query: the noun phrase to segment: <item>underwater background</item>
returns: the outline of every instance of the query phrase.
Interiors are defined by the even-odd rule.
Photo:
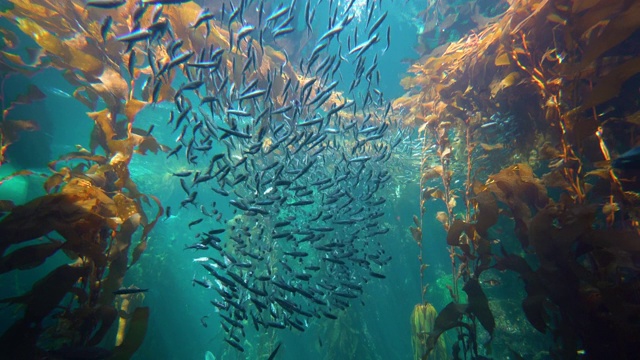
[[[640,327],[639,151],[637,147],[640,106],[640,5],[634,1],[535,1],[296,0],[164,1],[154,0],[38,1],[0,0],[0,91],[3,113],[0,136],[0,352],[13,359],[515,359],[634,358]]]

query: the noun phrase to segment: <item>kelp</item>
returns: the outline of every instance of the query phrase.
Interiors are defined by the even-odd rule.
[[[127,333],[121,345],[116,347],[114,352],[113,359],[130,359],[140,346],[146,334],[150,312],[148,307],[138,307],[133,313]]]
[[[83,266],[78,266],[62,265],[52,271],[33,285],[30,291],[22,295],[16,297],[1,299],[2,302],[15,304],[16,303],[24,304],[25,308],[23,320],[28,323],[34,323],[39,324],[57,307],[59,303],[71,289],[82,277],[86,276],[89,269]]]
[[[156,197],[141,193],[127,169],[134,155],[168,151],[153,136],[133,126],[137,115],[148,103],[149,98],[135,99],[132,92],[137,75],[129,83],[129,75],[122,73],[121,43],[112,37],[103,45],[99,29],[102,14],[78,2],[34,1],[15,0],[2,16],[13,22],[41,47],[28,62],[5,49],[0,56],[3,75],[3,91],[6,78],[16,73],[29,75],[45,67],[54,67],[62,71],[64,78],[77,88],[73,96],[89,108],[88,119],[95,124],[88,150],[81,147],[49,163],[50,176],[22,170],[11,176],[41,176],[45,178],[43,186],[45,194],[24,204],[16,205],[7,201],[2,202],[5,215],[0,221],[0,273],[36,268],[62,250],[71,262],[55,269],[36,282],[28,292],[2,301],[7,303],[24,305],[24,314],[0,336],[0,343],[7,356],[36,358],[51,354],[67,355],[80,353],[101,344],[116,322],[118,315],[113,292],[121,287],[127,269],[136,264],[147,246],[150,232],[163,213],[163,207]],[[18,140],[19,131],[38,131],[37,121],[8,119],[12,108],[43,99],[43,93],[31,85],[26,94],[18,96],[11,104],[2,94],[3,116],[0,126],[1,164],[7,146]],[[130,358],[143,341],[150,309],[138,307],[133,313],[124,342],[113,353],[120,358]],[[114,24],[123,33],[127,22],[116,20],[127,16],[126,12],[112,12]],[[156,217],[148,218],[145,208],[157,207]],[[136,245],[132,246],[133,234],[141,228],[141,236]],[[95,110],[100,99],[105,102],[106,109]],[[173,96],[168,89],[163,94]],[[11,180],[7,176],[0,183]]]
[[[631,334],[637,334],[637,325],[629,319],[638,317],[637,301],[631,300],[640,270],[631,259],[636,258],[640,224],[637,180],[639,171],[615,168],[615,156],[638,145],[638,82],[638,38],[640,7],[634,2],[597,0],[585,1],[522,0],[509,2],[509,8],[492,23],[485,23],[456,41],[415,61],[401,84],[409,91],[392,105],[405,114],[404,121],[414,125],[423,137],[423,157],[420,168],[420,203],[422,216],[433,214],[448,233],[440,244],[449,247],[454,283],[449,292],[455,303],[459,297],[457,280],[473,293],[482,287],[479,274],[490,269],[515,272],[524,283],[523,313],[531,325],[540,332],[551,334],[556,342],[551,351],[553,356],[573,359],[581,348],[591,357],[633,358]],[[481,296],[475,296],[481,310],[469,316],[452,306],[440,312],[447,324],[464,331],[459,325],[480,322],[486,330],[500,327],[499,322],[492,326],[490,310]],[[430,211],[431,201],[442,202],[447,211]],[[467,351],[461,340],[453,348]],[[606,335],[604,329],[622,329]]]
[[[50,256],[62,247],[62,242],[54,240],[53,241],[41,244],[26,246],[16,250],[0,258],[0,274],[16,269],[23,270],[37,267],[43,263]]]
[[[115,185],[106,179],[118,179],[113,168],[105,164],[101,157],[72,154],[62,157],[64,161],[80,159],[99,162],[85,171],[75,170],[60,171],[51,176],[56,182],[46,181],[45,186],[48,193],[23,205],[15,206],[0,222],[0,232],[4,233],[0,245],[2,256],[0,263],[3,272],[36,267],[61,249],[75,260],[74,266],[63,265],[36,283],[29,293],[2,301],[13,303],[25,303],[25,316],[17,322],[42,323],[70,292],[77,298],[78,304],[56,317],[69,334],[78,333],[67,340],[71,347],[94,346],[101,341],[115,321],[117,312],[114,308],[115,291],[120,287],[128,266],[133,265],[145,248],[140,246],[133,254],[133,262],[129,264],[129,248],[132,236],[138,227],[144,227],[141,243],[146,245],[148,235],[163,211],[159,200],[154,197],[158,210],[155,220],[148,222],[141,201],[147,197],[136,193],[137,199],[121,191],[113,191]],[[33,240],[45,237],[55,231],[64,239],[24,246],[7,253],[9,247],[24,243],[31,244]],[[36,343],[18,342],[7,344],[8,348],[35,347]],[[127,355],[138,346],[128,348]],[[24,340],[37,341],[38,336]],[[55,349],[45,348],[37,351],[50,351]],[[47,329],[41,328],[39,334],[45,333]],[[50,166],[55,170],[57,162]],[[2,337],[12,338],[8,333]],[[111,189],[109,194],[104,189]]]
[[[367,323],[360,318],[364,315],[353,311],[342,311],[337,314],[338,319],[334,321],[324,323],[320,330],[321,348],[322,358],[327,360],[339,358],[353,358],[380,359],[380,355],[375,348],[375,342],[368,331]],[[272,343],[271,348],[275,345]]]
[[[420,360],[428,349],[426,347],[429,334],[433,332],[436,318],[438,314],[433,305],[428,303],[424,304],[417,304],[414,308],[411,315],[410,320],[412,336],[413,360]],[[430,357],[432,359],[447,359],[446,346],[443,336],[437,340],[436,348],[431,350]]]

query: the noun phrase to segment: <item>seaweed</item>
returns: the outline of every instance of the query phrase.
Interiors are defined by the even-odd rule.
[[[127,270],[137,264],[146,247],[150,233],[164,211],[159,198],[141,193],[131,176],[128,167],[133,156],[166,151],[167,147],[160,145],[154,137],[133,127],[137,114],[147,105],[147,101],[132,97],[133,84],[126,81],[118,64],[122,61],[115,40],[104,48],[94,40],[101,35],[94,33],[100,17],[76,3],[43,1],[31,2],[17,0],[1,15],[13,22],[41,47],[32,62],[6,51],[1,53],[3,77],[29,75],[46,67],[54,67],[64,72],[64,77],[77,88],[73,96],[90,109],[87,118],[95,124],[88,150],[81,147],[49,163],[50,176],[24,169],[0,180],[0,184],[16,176],[39,176],[45,179],[43,185],[44,194],[24,204],[2,201],[4,215],[0,220],[0,269],[2,273],[39,267],[60,250],[68,257],[70,263],[59,266],[34,283],[27,293],[0,301],[10,304],[23,304],[24,313],[0,337],[1,346],[8,357],[33,358],[54,355],[64,356],[103,350],[94,347],[103,342],[118,318],[115,290],[120,288]],[[4,152],[9,145],[18,140],[19,131],[38,131],[37,123],[29,120],[7,120],[12,108],[43,99],[43,93],[31,85],[26,92],[11,103],[2,95],[3,117],[0,126],[0,163],[4,162]],[[129,358],[138,349],[145,335],[149,316],[148,307],[131,308],[133,314],[123,343],[115,348],[114,357]],[[132,249],[133,234],[142,228],[140,240]],[[154,218],[148,217],[145,209],[155,205],[157,210]],[[106,109],[96,110],[99,98],[106,104]],[[87,38],[81,39],[75,36],[87,30]]]
[[[401,83],[408,92],[394,102],[394,109],[406,112],[405,121],[414,125],[423,136],[423,158],[421,164],[421,215],[430,214],[429,201],[442,201],[447,211],[432,211],[447,233],[442,245],[449,247],[454,283],[449,292],[454,301],[440,313],[447,328],[458,328],[458,342],[452,344],[456,356],[481,356],[473,351],[474,335],[463,327],[479,322],[488,333],[499,327],[485,301],[491,301],[491,293],[482,291],[481,274],[489,269],[516,273],[524,285],[521,310],[533,328],[549,335],[551,356],[574,359],[582,350],[590,357],[634,358],[632,337],[637,335],[637,302],[629,295],[637,285],[639,269],[628,260],[636,256],[639,224],[637,171],[615,168],[615,156],[638,145],[638,102],[630,95],[638,85],[638,3],[598,0],[578,2],[531,0],[510,2],[508,9],[492,23],[483,23],[459,39],[443,46],[443,51],[425,55],[413,63]],[[469,311],[455,310],[459,297],[458,279],[469,292]],[[434,145],[436,154],[426,151]],[[621,329],[607,333],[604,329]]]

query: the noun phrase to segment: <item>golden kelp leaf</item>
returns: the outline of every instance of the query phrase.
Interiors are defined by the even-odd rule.
[[[26,170],[20,170],[13,173],[2,178],[0,178],[0,185],[1,185],[5,182],[15,177],[22,176],[26,176],[35,174],[32,171],[28,170],[24,169]]]
[[[109,162],[107,158],[101,155],[96,155],[89,152],[83,149],[82,151],[72,152],[62,155],[61,157],[54,161],[49,162],[48,166],[53,170],[58,162],[66,161],[76,159],[80,159],[99,164],[103,165]]]
[[[0,258],[0,274],[14,270],[22,270],[34,268],[42,264],[47,258],[55,253],[62,246],[62,242],[54,240],[52,242],[22,247]]]
[[[422,238],[422,231],[420,227],[411,227],[409,228],[412,235],[412,237],[416,242],[419,246],[421,244]]]
[[[438,211],[436,215],[436,219],[441,223],[442,223],[445,228],[445,230],[448,230],[449,228],[448,220],[448,216],[446,212],[442,211]]]
[[[11,13],[15,13],[15,15],[22,15],[23,18],[27,14],[31,17],[35,19],[41,20],[54,18],[59,13],[54,9],[52,9],[50,4],[46,6],[39,4],[35,1],[29,0],[12,0],[11,2],[14,7],[11,11]]]
[[[457,204],[455,196],[451,196],[448,203],[448,208],[452,209],[455,208],[456,204]]]
[[[618,203],[614,202],[609,202],[611,203],[607,203],[602,206],[602,212],[603,214],[607,214],[614,213],[620,211],[620,207]]]
[[[59,65],[79,70],[86,73],[97,74],[103,67],[102,62],[96,58],[90,55],[83,49],[78,49],[73,47],[74,43],[66,43],[62,41],[55,35],[51,33],[32,20],[25,18],[19,18],[17,21],[20,28],[23,32],[30,35],[36,42],[39,45],[48,52],[60,58]]]
[[[426,187],[422,193],[422,201],[426,201],[432,198],[433,198],[433,193],[438,189],[434,187]]]
[[[66,58],[63,58],[66,64],[72,69],[76,69],[86,74],[97,75],[103,70],[104,66],[102,62],[97,58],[89,54],[86,47],[82,49],[75,48],[73,43],[66,43],[63,45],[67,46],[69,54]]]
[[[610,180],[610,173],[609,169],[603,168],[598,168],[600,169],[595,169],[586,173],[585,176],[596,176],[606,180]]]
[[[441,157],[441,161],[443,161],[451,156],[452,148],[450,147],[446,147],[442,152],[440,156]]]
[[[443,167],[440,165],[438,165],[431,168],[427,169],[424,170],[422,176],[422,182],[425,182],[432,179],[437,177],[442,176]]]
[[[104,133],[106,140],[111,140],[115,136],[115,132],[113,126],[113,121],[111,113],[108,109],[104,109],[98,112],[90,112],[86,114],[95,122],[97,127]]]
[[[36,42],[39,45],[48,52],[54,55],[59,56],[64,58],[67,53],[64,48],[61,41],[55,36],[43,28],[33,20],[26,18],[17,18],[17,26],[26,34],[29,34]]]
[[[406,90],[410,89],[415,86],[415,78],[411,76],[406,76],[400,81],[400,85]]]
[[[110,67],[105,67],[102,73],[99,77],[101,83],[92,84],[93,87],[108,104],[107,99],[111,96],[115,97],[118,100],[123,100],[128,98],[129,90],[129,86],[120,73]]]
[[[158,103],[164,101],[170,101],[174,98],[175,94],[175,90],[170,84],[164,83],[161,86],[158,96],[158,100],[157,98],[156,100]],[[148,100],[151,101],[151,95]]]
[[[535,176],[531,167],[525,163],[520,163],[504,169],[498,173],[490,176],[487,185],[490,189],[497,196],[499,200],[505,202],[511,206],[515,206],[517,202],[523,201],[530,206],[542,207],[547,204],[548,200],[546,189]]]
[[[114,292],[122,286],[123,280],[127,270],[128,261],[127,258],[132,236],[137,229],[139,224],[139,216],[134,215],[121,224],[120,229],[116,234],[108,254],[110,261],[108,268],[108,275],[102,280],[102,290],[100,298],[98,302],[104,305],[111,305],[115,298]]]
[[[87,210],[92,210],[91,204],[94,202],[100,205],[102,209],[114,203],[114,202],[102,189],[92,185],[90,181],[79,178],[72,178],[61,190],[60,194],[71,194],[76,195],[74,206],[79,206],[83,207]],[[103,213],[100,215],[111,216],[115,214],[113,212],[109,213]]]
[[[1,63],[4,65],[8,68],[15,70],[24,69],[28,66],[22,59],[19,55],[10,53],[4,51],[0,51],[0,54],[3,61]]]
[[[483,150],[488,151],[499,150],[504,148],[504,144],[500,143],[496,144],[493,145],[484,143],[480,143],[480,147],[481,146]]]
[[[495,58],[494,64],[497,66],[507,66],[510,64],[510,60],[509,55],[505,52],[503,52]]]
[[[83,86],[87,83],[87,79],[81,74],[73,71],[73,70],[66,69],[62,71],[62,77],[71,85],[75,87],[78,87]]]
[[[130,322],[129,328],[122,344],[122,345],[115,348],[112,359],[117,360],[121,360],[130,359],[138,349],[142,343],[146,334],[150,312],[148,307],[138,307],[134,312]]]
[[[43,185],[46,193],[50,193],[52,189],[60,185],[64,180],[65,176],[60,173],[55,173],[48,178]]]
[[[547,15],[546,19],[550,22],[552,23],[556,23],[561,25],[565,25],[567,24],[567,20],[560,16],[560,15],[556,13],[552,13],[548,15]]]
[[[135,99],[129,99],[126,103],[124,109],[124,113],[130,123],[133,123],[135,116],[149,103]]]
[[[414,223],[416,226],[416,227],[420,227],[420,221],[417,215],[413,215],[413,219]]]
[[[113,196],[113,200],[115,203],[117,211],[117,215],[123,222],[127,220],[132,216],[140,212],[137,204],[131,199],[121,193],[117,193],[117,194]]]
[[[516,71],[510,73],[498,83],[492,83],[491,88],[491,93],[492,97],[494,97],[501,91],[515,84],[520,78],[520,73]]]
[[[434,198],[441,199],[439,200],[445,201],[445,195],[443,191],[439,189],[437,189],[430,195]]]

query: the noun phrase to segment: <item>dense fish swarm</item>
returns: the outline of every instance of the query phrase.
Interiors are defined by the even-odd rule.
[[[316,11],[322,4],[292,2],[267,10],[271,5],[261,2],[222,3],[217,9],[202,8],[194,19],[176,18],[162,6],[186,1],[145,1],[131,8],[134,13],[132,31],[115,33],[116,40],[126,44],[128,74],[135,79],[144,68],[146,78],[140,90],[151,102],[170,101],[175,105],[167,124],[178,134],[177,145],[167,154],[184,162],[183,170],[173,173],[186,195],[179,208],[198,208],[202,216],[189,222],[188,229],[198,229],[197,241],[184,247],[204,253],[197,261],[201,266],[192,283],[215,291],[219,295],[211,302],[220,315],[228,344],[241,351],[246,319],[256,328],[288,328],[304,331],[311,317],[337,319],[337,314],[363,293],[363,286],[372,278],[383,279],[383,267],[392,259],[383,248],[384,236],[390,229],[381,224],[386,200],[382,192],[393,180],[387,165],[395,151],[411,146],[410,131],[404,130],[379,88],[378,55],[389,47],[389,30],[386,47],[380,53],[376,47],[381,39],[377,32],[387,15],[375,1],[366,4],[367,18],[354,21],[353,0],[343,10],[331,1],[327,5],[330,16],[324,32],[314,28]],[[304,37],[310,46],[296,60],[284,50],[277,51],[279,40],[282,36]],[[360,26],[367,39],[357,39],[357,31],[341,42],[340,34],[349,27]],[[352,82],[344,85],[341,68],[347,61],[355,73]],[[94,1],[86,5],[101,8],[121,7],[122,1]],[[224,198],[236,217],[226,220],[226,205],[210,199]],[[108,39],[112,19],[106,17],[100,32]],[[298,32],[294,24],[304,21],[305,29]]]

